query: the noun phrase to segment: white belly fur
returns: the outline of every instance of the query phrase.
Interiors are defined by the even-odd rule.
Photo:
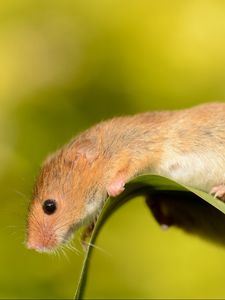
[[[169,153],[164,153],[160,164],[156,170],[155,170],[157,174],[173,179],[179,183],[194,187],[207,192],[211,190],[213,186],[225,183],[225,153],[223,157],[212,151],[207,151],[202,153],[198,153],[178,154],[172,151]]]

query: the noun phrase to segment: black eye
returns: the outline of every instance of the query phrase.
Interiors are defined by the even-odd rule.
[[[57,207],[56,205],[56,201],[51,199],[47,199],[49,200],[44,201],[43,205],[43,209],[45,213],[49,215],[54,213]]]

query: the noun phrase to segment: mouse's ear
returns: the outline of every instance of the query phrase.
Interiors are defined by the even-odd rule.
[[[96,160],[99,155],[99,151],[98,150],[95,142],[90,139],[87,139],[82,141],[77,145],[77,153],[79,157],[79,154],[84,156],[87,160],[90,164],[91,163],[95,160]]]
[[[97,147],[97,143],[95,139],[87,138],[83,138],[85,139],[81,139],[73,141],[69,146],[69,150],[67,150],[67,158],[68,158],[73,161],[78,159],[82,156],[85,159],[90,163],[91,163],[95,160],[96,160],[99,155],[99,151]]]

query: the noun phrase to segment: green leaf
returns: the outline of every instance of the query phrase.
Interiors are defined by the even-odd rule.
[[[124,192],[119,196],[115,198],[108,198],[106,201],[98,218],[93,231],[85,254],[75,295],[75,299],[82,299],[85,289],[87,278],[89,265],[92,253],[94,250],[92,246],[95,242],[100,230],[104,223],[110,216],[114,212],[121,206],[131,199],[139,195],[145,195],[149,197],[153,197],[160,203],[167,207],[170,216],[173,220],[173,225],[177,226],[190,233],[198,234],[199,235],[214,242],[220,243],[225,245],[224,229],[225,227],[225,219],[224,215],[225,211],[225,203],[200,190],[179,184],[176,182],[164,177],[156,175],[147,175],[143,176],[139,176],[127,184]]]

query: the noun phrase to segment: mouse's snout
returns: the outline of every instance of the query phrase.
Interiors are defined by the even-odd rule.
[[[41,252],[45,252],[52,251],[58,244],[56,237],[55,238],[52,234],[50,235],[47,234],[42,236],[37,234],[35,235],[28,235],[27,242],[26,240],[26,245],[28,249],[32,249]]]
[[[42,222],[34,222],[34,220],[30,219],[28,223],[26,245],[28,249],[33,249],[40,252],[45,252],[52,251],[59,243],[59,237],[58,239],[55,229],[54,231],[54,226],[51,224],[47,224],[46,222],[40,223]]]
[[[33,235],[28,235],[27,242],[26,240],[26,245],[28,249],[32,249],[41,252],[47,252],[52,250],[56,247],[58,243],[56,237],[53,237],[55,236],[51,234],[51,235],[46,234],[42,236],[40,234],[37,234]]]

